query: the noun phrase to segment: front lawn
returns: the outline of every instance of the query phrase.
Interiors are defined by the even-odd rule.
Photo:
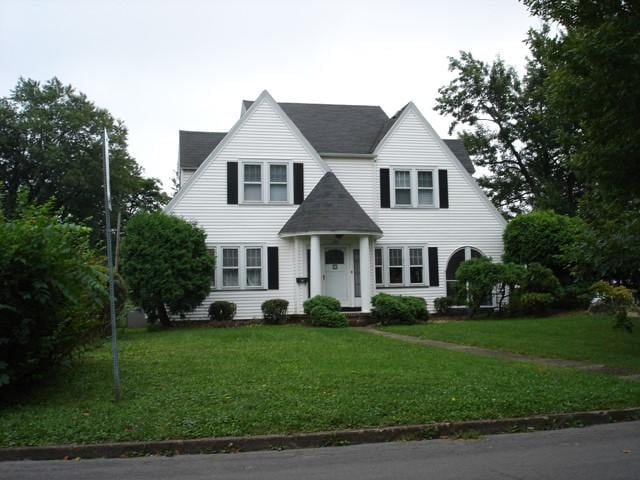
[[[467,345],[478,346],[533,355],[584,361],[612,366],[625,367],[640,371],[640,321],[634,318],[635,330],[632,335],[620,329],[612,329],[614,321],[611,316],[581,313],[543,318],[535,318],[500,320],[479,320],[457,321],[408,326],[392,326],[383,328],[392,332]]]
[[[196,328],[157,332],[135,331],[121,336],[123,399],[118,405],[112,401],[110,350],[108,343],[83,355],[74,366],[62,370],[20,403],[0,411],[0,446],[95,442],[297,432],[437,421],[508,417],[532,414],[634,406],[640,405],[640,383],[621,380],[612,376],[512,362],[405,343],[352,330],[313,329],[296,326],[258,326],[227,329]]]

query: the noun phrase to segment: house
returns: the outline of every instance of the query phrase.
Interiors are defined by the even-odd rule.
[[[290,301],[289,313],[302,313],[305,299],[321,293],[338,298],[345,309],[370,311],[372,296],[379,292],[424,297],[433,311],[433,299],[444,296],[455,287],[455,271],[461,262],[475,256],[502,257],[504,220],[471,176],[474,168],[460,140],[441,140],[414,104],[408,103],[390,119],[379,106],[278,103],[265,91],[254,101],[243,101],[240,118],[229,132],[180,132],[179,161],[180,188],[165,211],[197,223],[207,234],[207,242],[217,258],[210,296],[188,318],[206,320],[208,304],[217,299],[237,303],[237,319],[261,318],[261,302],[277,297]]]

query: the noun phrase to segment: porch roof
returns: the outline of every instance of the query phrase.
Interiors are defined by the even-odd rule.
[[[316,233],[365,234],[381,236],[383,232],[362,208],[346,189],[333,172],[327,172],[305,199],[279,232],[281,236],[291,236]]]

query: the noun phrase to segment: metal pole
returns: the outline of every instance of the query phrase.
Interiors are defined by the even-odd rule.
[[[121,396],[121,392],[117,338],[116,314],[115,307],[114,282],[112,247],[111,216],[110,182],[109,173],[109,149],[107,132],[105,127],[103,140],[104,142],[104,184],[105,206],[105,222],[108,272],[109,278],[109,290],[110,312],[111,328],[114,390],[115,400],[119,401]]]

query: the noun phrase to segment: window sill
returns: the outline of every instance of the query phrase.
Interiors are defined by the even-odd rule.
[[[424,284],[416,284],[414,285],[390,285],[386,286],[382,285],[376,285],[376,289],[408,289],[425,288],[429,288],[429,286]]]
[[[220,288],[215,288],[211,290],[214,292],[235,292],[256,291],[266,291],[269,289],[262,287],[243,287],[245,288],[239,287],[224,287]]]

